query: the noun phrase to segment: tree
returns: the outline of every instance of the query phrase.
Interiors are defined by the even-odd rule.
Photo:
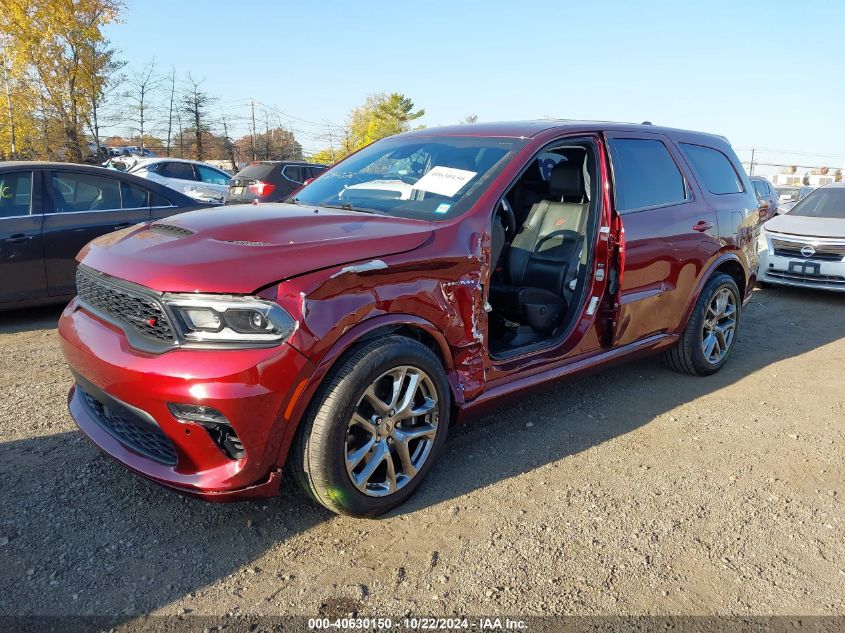
[[[308,160],[311,162],[332,165],[336,160],[336,151],[329,149],[324,149],[310,155]]]
[[[330,164],[377,140],[409,130],[413,121],[423,117],[425,109],[414,110],[415,106],[411,99],[399,93],[378,93],[368,97],[365,103],[351,111],[347,123],[340,137],[340,142],[336,150],[334,146],[334,134],[330,129],[329,138],[332,147],[313,154],[310,159]]]
[[[60,124],[65,156],[70,160],[81,161],[83,157],[82,140],[82,126],[91,110],[91,95],[98,92],[98,84],[102,78],[99,71],[86,72],[86,68],[97,68],[89,60],[96,50],[103,56],[110,51],[101,30],[103,26],[118,19],[122,4],[122,0],[3,0],[3,8],[0,12],[0,33],[9,36],[9,46],[5,47],[9,64],[18,70],[18,76],[37,88],[40,114],[33,108],[27,112],[37,122],[39,116],[44,117],[42,129],[46,135],[52,126],[48,119],[57,119]]]
[[[380,98],[375,108],[374,115],[376,134],[380,138],[400,133],[409,130],[411,122],[424,116],[425,110],[421,109],[414,112],[414,104],[412,100],[399,93],[392,93],[384,97]]]
[[[123,62],[116,60],[114,51],[109,48],[109,44],[106,40],[92,44],[91,49],[85,57],[84,70],[88,80],[86,83],[88,104],[85,114],[85,119],[95,145],[97,155],[99,159],[104,158],[101,151],[100,128],[104,118],[103,105],[122,80],[119,71],[123,66]],[[108,123],[109,117],[105,117]]]
[[[2,58],[0,62],[2,61],[4,86],[7,104],[9,139],[9,156],[13,159],[17,158],[17,145],[15,127],[14,109],[12,103],[12,97],[9,66],[10,64],[7,53],[10,38],[5,34],[0,42],[2,45]]]
[[[204,156],[203,145],[203,136],[210,132],[210,126],[208,121],[207,110],[212,101],[211,97],[200,89],[203,80],[196,80],[189,74],[187,80],[188,86],[182,100],[183,110],[188,117],[191,125],[191,130],[195,139],[195,154],[196,160],[203,160]]]
[[[156,73],[155,59],[152,60],[139,69],[135,69],[131,72],[127,81],[128,89],[123,96],[127,100],[131,110],[131,121],[134,125],[131,130],[137,133],[141,140],[141,150],[145,147],[143,143],[147,126],[150,120],[153,108],[152,101],[163,80]]]
[[[349,123],[352,151],[386,137],[406,131],[410,128],[410,123],[424,115],[424,108],[414,112],[414,104],[412,100],[399,93],[380,93],[368,97],[364,105],[351,111]]]
[[[302,146],[296,139],[294,134],[290,131],[281,127],[277,127],[266,132],[254,135],[247,135],[240,138],[234,143],[234,154],[244,159],[251,157],[254,140],[257,157],[266,160],[303,160]]]
[[[478,115],[473,113],[474,114],[468,114],[465,118],[460,121],[460,124],[473,124],[477,122],[478,120]]]

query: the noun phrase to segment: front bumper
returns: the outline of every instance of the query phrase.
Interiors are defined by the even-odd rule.
[[[298,421],[292,418],[296,402],[314,371],[308,359],[288,345],[259,349],[201,350],[176,349],[159,355],[142,352],[130,347],[123,331],[80,308],[75,298],[64,311],[58,323],[62,349],[71,370],[78,378],[69,395],[69,410],[81,430],[104,452],[138,474],[184,493],[216,501],[276,495],[280,482],[280,448],[289,428]],[[244,456],[237,460],[228,457],[204,426],[175,419],[167,403],[196,404],[211,407],[224,414],[243,444]],[[137,425],[130,435],[117,433],[105,420],[97,401]],[[150,435],[159,435],[152,440],[163,450],[142,451]]]
[[[761,236],[759,244],[759,256],[758,281],[775,285],[808,288],[836,292],[845,292],[845,261],[824,260],[812,257],[806,257],[799,254],[783,255],[782,250],[774,248],[773,239],[793,240],[799,252],[802,245],[813,244],[820,250],[824,250],[824,245],[833,240],[817,240],[813,238],[800,238],[764,232]],[[839,244],[845,240],[836,240]]]

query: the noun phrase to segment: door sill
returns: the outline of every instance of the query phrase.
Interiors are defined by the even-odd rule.
[[[609,363],[621,361],[640,354],[645,355],[671,345],[677,341],[679,337],[673,334],[659,333],[621,347],[605,349],[588,355],[551,363],[537,368],[531,374],[520,373],[491,382],[479,396],[464,406],[465,411],[501,398],[510,396],[529,388],[585,371],[602,367]]]

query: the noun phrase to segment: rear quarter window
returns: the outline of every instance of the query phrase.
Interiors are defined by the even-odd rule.
[[[713,148],[692,144],[678,143],[679,147],[692,166],[704,187],[711,193],[718,195],[741,193],[744,189],[740,178],[727,156],[720,151]],[[765,192],[765,187],[761,188]]]
[[[617,210],[623,212],[682,203],[689,198],[684,178],[666,146],[661,140],[649,139],[616,138],[609,141],[615,184],[615,199]]]

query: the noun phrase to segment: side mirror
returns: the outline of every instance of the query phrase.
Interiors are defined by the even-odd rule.
[[[228,187],[231,187],[235,185],[235,181],[233,178],[229,178],[231,179],[228,179],[227,183],[226,183]]]

